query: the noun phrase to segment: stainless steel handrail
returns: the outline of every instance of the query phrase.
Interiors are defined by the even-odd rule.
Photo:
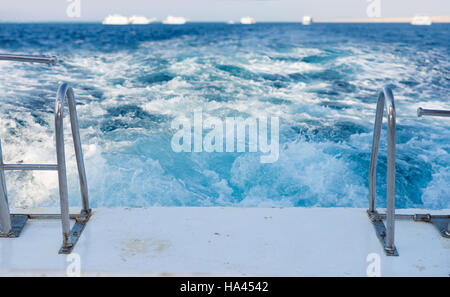
[[[29,62],[42,63],[53,65],[55,65],[57,61],[57,57],[46,57],[32,56],[16,55],[4,54],[0,54],[0,60],[7,61]]]
[[[66,97],[69,109],[72,133],[79,176],[83,207],[81,211],[87,214],[89,210],[88,192],[86,175],[80,138],[75,101],[72,88],[64,82],[59,88],[57,92],[57,97],[55,109],[55,122],[56,144],[60,200],[63,235],[63,247],[70,248],[72,244],[69,239],[70,237],[70,217],[69,213],[67,180],[65,158],[64,138],[63,127],[63,114]]]
[[[388,160],[387,183],[387,196],[386,219],[387,228],[386,233],[386,238],[384,243],[384,247],[388,255],[392,255],[396,254],[396,249],[394,243],[395,221],[395,185],[396,131],[396,114],[394,96],[392,91],[389,87],[385,87],[379,94],[377,105],[376,116],[374,127],[373,143],[372,148],[369,176],[369,186],[370,200],[369,215],[373,215],[376,214],[376,171],[379,147],[381,128],[384,110],[385,105],[386,106],[388,125]]]

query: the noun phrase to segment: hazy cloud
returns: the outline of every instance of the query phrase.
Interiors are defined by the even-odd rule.
[[[193,21],[217,21],[238,20],[241,16],[251,15],[258,21],[299,21],[303,15],[311,15],[318,19],[366,18],[367,0],[314,0],[308,1],[292,0],[160,0],[82,0],[81,18],[71,19],[66,16],[66,9],[69,4],[68,0],[1,0],[0,21],[100,21],[109,13],[118,13],[126,15],[141,14],[150,17],[156,17],[160,20],[169,15],[177,15],[186,17]],[[382,17],[395,17],[410,16],[420,13],[435,15],[450,15],[450,0],[382,0]]]

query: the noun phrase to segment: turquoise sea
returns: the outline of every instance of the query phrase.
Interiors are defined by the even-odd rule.
[[[248,26],[213,23],[189,23],[181,26],[156,24],[141,26],[105,26],[98,24],[0,24],[0,53],[28,54],[57,56],[60,62],[55,66],[0,62],[0,132],[5,160],[9,163],[55,163],[53,110],[56,91],[60,82],[68,82],[73,86],[77,100],[92,206],[277,206],[368,207],[368,175],[377,93],[386,84],[394,90],[397,110],[397,208],[450,208],[450,120],[443,118],[416,118],[417,107],[450,109],[450,24],[436,24],[426,27],[403,24],[315,24],[308,26],[290,23],[262,23]],[[170,144],[174,132],[170,123],[177,117],[189,117],[200,108],[205,117],[276,117],[280,119],[278,162],[261,164],[259,153],[175,153]],[[51,172],[7,172],[8,191],[12,206],[56,206],[58,202],[56,174]],[[384,125],[378,169],[378,205],[385,206],[386,176],[386,133]],[[67,146],[71,205],[80,205],[73,150]]]

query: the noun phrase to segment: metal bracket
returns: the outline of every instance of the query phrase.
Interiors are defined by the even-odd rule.
[[[28,216],[24,215],[18,215],[12,214],[10,215],[11,219],[11,230],[9,234],[0,233],[0,238],[15,238],[19,237],[28,219]]]
[[[86,212],[84,214],[83,212],[81,217],[75,219],[76,221],[70,232],[69,241],[69,242],[68,246],[62,246],[59,251],[59,254],[70,254],[78,241],[84,229],[92,214],[92,212],[90,209]]]
[[[450,238],[450,230],[448,229],[450,225],[450,216],[444,217],[446,216],[431,216],[431,223],[435,226],[442,236],[446,238]]]
[[[385,252],[387,256],[399,256],[398,252],[395,246],[395,244],[393,249],[391,249],[387,248],[386,239],[386,228],[383,222],[381,217],[377,211],[373,212],[368,211],[367,212],[370,219],[373,225],[378,239],[383,247],[383,249]]]
[[[420,214],[396,214],[394,219],[405,220],[412,220],[416,222],[424,222],[433,224],[442,236],[446,238],[450,238],[450,215],[442,215]],[[386,218],[386,214],[380,214],[376,213],[378,214],[374,214],[375,217],[382,220]]]

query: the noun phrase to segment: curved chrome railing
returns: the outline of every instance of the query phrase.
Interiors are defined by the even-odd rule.
[[[374,130],[373,141],[369,174],[369,185],[370,201],[369,214],[373,220],[377,220],[376,203],[376,171],[379,147],[382,121],[385,107],[387,112],[388,130],[388,161],[387,184],[387,197],[386,218],[387,230],[379,232],[382,236],[384,232],[386,237],[379,238],[382,243],[387,254],[392,255],[398,255],[394,243],[395,219],[395,170],[396,126],[396,114],[394,96],[392,91],[389,87],[385,87],[380,93],[378,98]],[[384,224],[383,227],[377,226],[384,229]]]
[[[88,190],[82,149],[81,145],[76,107],[73,90],[68,84],[64,83],[58,88],[55,110],[55,123],[56,145],[59,186],[61,212],[63,232],[63,247],[67,248],[71,247],[70,236],[70,230],[68,196],[67,178],[66,174],[65,153],[63,124],[64,112],[65,98],[67,98],[68,107],[70,116],[71,127],[79,176],[83,207],[82,212],[87,214],[89,211]]]

